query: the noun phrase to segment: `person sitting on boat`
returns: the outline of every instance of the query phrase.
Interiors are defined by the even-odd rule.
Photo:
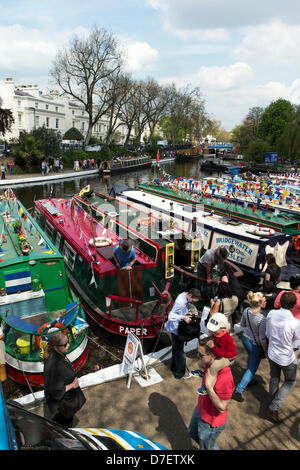
[[[132,244],[129,240],[120,240],[119,244],[118,246],[114,248],[113,255],[117,268],[121,269],[123,268],[127,270],[133,269],[132,268],[136,260],[136,255],[135,250]]]
[[[215,265],[219,265],[220,270],[221,269],[225,260],[228,256],[228,252],[226,248],[222,247],[215,248],[208,249],[200,259],[198,265],[198,274],[202,279],[198,281],[198,288],[200,291],[203,298],[209,299],[209,289],[208,289],[213,281],[212,276],[212,269]]]

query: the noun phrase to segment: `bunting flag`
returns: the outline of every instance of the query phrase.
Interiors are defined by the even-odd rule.
[[[44,243],[44,239],[41,237],[38,243],[39,246],[43,244]]]

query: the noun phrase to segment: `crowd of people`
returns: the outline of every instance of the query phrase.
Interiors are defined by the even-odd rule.
[[[198,287],[178,295],[169,314],[165,329],[171,333],[172,345],[172,359],[170,369],[176,379],[188,379],[194,377],[201,379],[201,385],[198,389],[198,402],[192,416],[189,428],[190,437],[198,444],[200,449],[212,450],[217,449],[216,440],[225,427],[226,423],[229,403],[232,398],[239,403],[245,400],[243,393],[247,387],[258,384],[254,377],[263,358],[268,358],[270,370],[268,407],[270,420],[275,423],[281,423],[280,409],[295,385],[300,345],[300,276],[290,277],[290,290],[278,293],[276,286],[280,281],[281,273],[272,254],[267,257],[267,268],[262,286],[255,292],[250,291],[246,294],[239,281],[239,277],[243,274],[227,260],[228,252],[222,248],[208,250],[200,259],[198,269]],[[179,339],[178,330],[180,322],[190,323],[192,319],[191,305],[205,299],[209,305],[209,312],[206,322],[206,328],[209,334],[199,334],[198,359],[199,369],[187,371],[184,342]],[[239,382],[235,385],[231,369],[236,360],[236,347],[232,335],[236,322],[242,329],[242,343],[247,355],[247,368]],[[215,283],[212,273],[213,269],[217,264],[220,275]],[[283,375],[283,380],[280,385],[280,380]]]
[[[198,286],[179,294],[176,298],[169,314],[165,327],[170,334],[172,343],[172,355],[170,368],[175,378],[184,380],[194,378],[199,379],[198,401],[191,418],[188,430],[191,437],[202,450],[218,450],[216,441],[226,425],[230,400],[245,401],[244,392],[248,386],[258,384],[254,378],[262,359],[267,358],[270,368],[268,409],[270,420],[276,424],[281,422],[280,410],[296,383],[300,344],[300,275],[290,277],[290,290],[277,293],[276,285],[280,279],[280,273],[274,264],[275,260],[269,256],[264,281],[261,288],[254,292],[250,291],[246,294],[239,281],[243,273],[227,260],[228,250],[221,248],[208,250],[200,259],[198,270]],[[65,356],[68,349],[68,339],[66,335],[59,333],[51,336],[45,354],[44,379],[46,404],[50,418],[66,426],[70,426],[76,413],[85,401],[72,365]],[[195,305],[204,299],[209,303],[209,312],[205,321],[207,334],[198,334],[198,369],[188,371],[184,348],[185,342],[178,333],[180,322],[190,323],[195,313],[201,316]],[[237,322],[243,330],[241,340],[247,355],[247,368],[238,383],[234,382],[232,367],[237,359],[236,343],[233,338],[234,326]],[[119,246],[113,251],[117,268],[130,269],[135,261],[135,253],[130,243],[126,240],[121,240]],[[211,273],[216,264],[220,274],[216,281]]]

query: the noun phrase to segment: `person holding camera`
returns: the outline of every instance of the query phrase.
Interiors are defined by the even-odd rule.
[[[193,288],[188,292],[183,292],[178,295],[168,316],[168,320],[165,326],[166,330],[171,333],[172,343],[172,357],[170,369],[176,379],[189,378],[192,376],[186,371],[186,357],[184,351],[184,341],[180,340],[178,336],[178,327],[181,320],[186,321],[188,324],[191,320],[192,314],[189,310],[189,303],[195,303],[199,301],[201,297],[200,293],[198,289]]]

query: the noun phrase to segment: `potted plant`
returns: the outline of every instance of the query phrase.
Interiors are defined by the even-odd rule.
[[[12,225],[15,233],[20,233],[22,228],[22,224],[21,221],[15,221]]]

